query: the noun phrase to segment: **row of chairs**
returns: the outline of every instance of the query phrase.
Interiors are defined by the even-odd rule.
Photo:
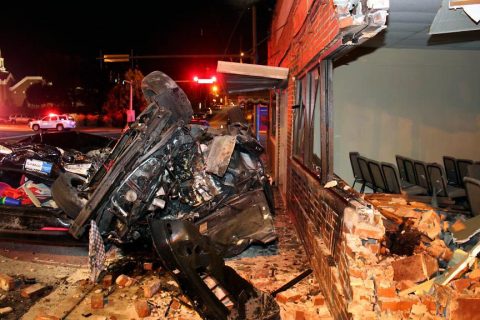
[[[457,198],[465,196],[465,190],[455,185],[449,184],[447,182],[445,171],[441,165],[434,163],[427,163],[398,155],[396,156],[396,160],[398,168],[393,164],[385,162],[379,162],[362,156],[357,152],[349,152],[350,159],[355,179],[353,185],[357,183],[362,183],[360,192],[364,192],[366,186],[374,192],[399,193],[405,193],[411,195],[433,195],[433,193],[440,197]]]
[[[446,174],[444,169],[439,163],[428,163],[421,161],[412,159],[398,155],[395,156],[401,179],[407,181],[408,183],[420,186],[424,189],[423,195],[431,195],[436,194],[436,196],[445,197],[453,199],[467,196],[463,186],[448,184],[448,179],[446,179]]]
[[[464,177],[472,177],[480,180],[480,162],[474,162],[473,160],[465,159],[457,159],[453,157],[448,156],[444,156],[443,159],[448,184],[456,186],[465,186],[464,181]]]
[[[383,162],[379,162],[362,156],[357,152],[350,152],[349,155],[355,180],[354,179],[353,188],[356,183],[361,183],[361,192],[363,193],[366,187],[370,188],[373,192],[381,192],[397,194],[406,194],[412,196],[421,196],[434,195],[451,199],[461,198],[467,196],[468,201],[473,214],[480,214],[480,163],[469,162],[464,168],[463,165],[464,160],[459,161],[462,174],[462,187],[458,183],[460,176],[457,176],[457,184],[453,184],[453,180],[448,180],[447,175],[444,169],[440,164],[434,163],[427,163],[398,155],[396,155],[396,160],[397,166],[391,163]]]

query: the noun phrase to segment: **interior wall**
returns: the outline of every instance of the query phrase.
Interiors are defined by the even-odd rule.
[[[334,70],[334,172],[351,184],[353,179],[348,153],[355,150],[372,159],[395,163],[395,153],[429,162],[442,162],[442,155],[449,155],[459,158],[480,160],[480,52],[473,51],[402,49],[388,49],[382,48],[341,65],[336,66]]]

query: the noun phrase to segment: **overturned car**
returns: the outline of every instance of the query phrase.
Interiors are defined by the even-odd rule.
[[[118,244],[152,243],[165,267],[177,281],[198,312],[206,319],[278,319],[278,307],[272,297],[258,291],[223,263],[223,258],[233,256],[241,252],[253,242],[268,243],[275,239],[272,216],[274,206],[269,181],[260,158],[264,148],[251,136],[248,125],[241,122],[231,123],[226,131],[188,124],[192,114],[190,102],[174,81],[158,70],[143,78],[142,89],[149,105],[121,137],[98,169],[86,179],[68,172],[60,173],[52,186],[52,197],[68,218],[70,235],[78,239],[85,237],[93,220],[104,242]]]

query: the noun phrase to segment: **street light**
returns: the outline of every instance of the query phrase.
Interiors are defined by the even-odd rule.
[[[127,122],[130,123],[135,121],[135,112],[133,109],[133,81],[125,80],[123,80],[123,83],[128,83],[130,87],[129,107],[129,108],[126,112],[127,118]]]

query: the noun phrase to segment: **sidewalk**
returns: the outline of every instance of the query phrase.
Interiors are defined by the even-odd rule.
[[[37,280],[53,287],[52,293],[38,301],[21,319],[28,320],[36,320],[39,314],[57,316],[49,319],[68,319],[72,320],[83,319],[87,315],[89,320],[112,319],[121,320],[140,319],[137,312],[143,302],[145,307],[148,300],[149,316],[142,319],[202,319],[195,311],[183,303],[184,298],[173,280],[160,269],[136,271],[126,275],[133,283],[129,285],[110,284],[91,286],[87,284],[88,270],[84,268],[66,269],[60,266],[46,266],[40,263],[16,261],[5,258],[5,262],[0,264],[0,273],[6,273],[15,278],[18,274],[16,270],[31,270],[27,276],[35,277],[37,270],[49,268],[47,273],[61,276],[51,278],[37,277]],[[226,264],[232,267],[242,276],[261,290],[268,292],[276,290],[309,268],[307,258],[293,228],[279,194],[275,191],[276,204],[275,225],[279,241],[266,247],[254,246],[239,256],[227,261]],[[288,320],[332,319],[313,275],[309,276],[285,291],[279,293],[276,298],[281,310],[281,318]],[[160,283],[159,291],[150,298],[145,297],[145,288],[156,281]],[[105,296],[101,308],[93,309],[92,305],[99,296]],[[19,290],[3,293],[8,296]],[[7,315],[4,319],[18,319]],[[151,261],[151,257],[145,257],[145,262]],[[13,268],[6,268],[10,263]],[[19,307],[12,305],[14,309]]]

